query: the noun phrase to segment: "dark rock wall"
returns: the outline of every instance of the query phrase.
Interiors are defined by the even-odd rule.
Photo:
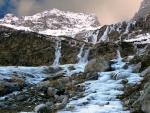
[[[11,66],[9,65],[18,66],[35,66],[48,65],[52,65],[55,59],[55,50],[56,42],[59,40],[61,40],[61,47],[61,51],[62,55],[60,59],[60,64],[77,63],[77,54],[78,54],[83,43],[83,42],[78,41],[70,38],[69,37],[56,37],[41,35],[36,33],[21,31],[14,30],[10,28],[0,26],[0,65],[3,66]],[[66,39],[67,40],[62,40],[61,39],[62,38]]]

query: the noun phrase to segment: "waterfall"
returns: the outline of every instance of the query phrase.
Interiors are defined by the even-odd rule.
[[[92,40],[93,44],[96,44],[97,42],[97,38],[99,33],[99,29],[97,32],[93,34]]]
[[[108,34],[109,30],[109,26],[107,26],[105,31],[101,37],[98,42],[99,44],[102,40],[103,41],[109,40]]]
[[[88,57],[89,55],[90,49],[86,50],[86,51],[83,58],[82,59],[82,63],[84,63],[88,61]]]
[[[56,42],[55,53],[55,59],[53,63],[53,66],[58,66],[59,64],[59,60],[61,56],[61,40],[60,42]]]
[[[120,60],[121,60],[121,58],[120,51],[118,50],[116,50],[117,54],[117,59]]]
[[[79,59],[78,63],[82,63],[82,57],[83,49],[85,45],[85,42],[80,49],[80,51],[78,55],[77,56],[78,60]]]
[[[89,55],[90,49],[86,50],[83,57],[82,58],[83,49],[85,45],[85,42],[80,49],[80,51],[78,55],[77,54],[78,62],[79,63],[84,63],[88,61],[88,57]]]
[[[126,30],[123,34],[127,34],[129,31],[130,23],[131,22],[127,23]]]

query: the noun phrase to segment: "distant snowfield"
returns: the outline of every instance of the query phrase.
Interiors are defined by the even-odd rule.
[[[11,14],[6,14],[4,18],[0,19],[0,25],[6,26],[12,28],[19,30],[23,30],[28,31],[37,32],[41,34],[56,36],[63,36],[61,35],[69,36],[73,38],[74,38],[76,34],[86,32],[93,31],[100,28],[101,27],[99,21],[98,23],[98,19],[95,14],[85,15],[82,13],[75,13],[67,11],[61,11],[57,9],[53,9],[51,10],[47,10],[40,13],[38,13],[32,16],[28,16],[16,17],[15,15]]]
[[[83,32],[89,32],[87,36],[86,34],[86,37],[92,36],[93,31],[101,28],[101,26],[97,27],[93,27],[79,28],[67,28],[63,30],[59,29],[55,30],[49,29],[42,31],[37,32],[37,33],[46,35],[57,36],[68,36],[73,38],[77,35],[76,34]],[[32,30],[28,27],[21,26],[17,26],[9,24],[0,24],[0,25],[4,26],[18,30],[28,31],[31,32],[36,32]]]

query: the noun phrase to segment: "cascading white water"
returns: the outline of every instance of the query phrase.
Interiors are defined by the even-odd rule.
[[[116,50],[117,54],[117,58],[120,62],[121,58],[122,60],[121,55],[119,50]]]
[[[102,41],[108,40],[109,39],[108,34],[109,30],[109,26],[108,25],[104,33],[100,39],[99,39],[98,43],[100,43]]]
[[[85,42],[80,49],[80,51],[78,55],[77,54],[78,62],[79,63],[86,63],[88,61],[88,57],[89,55],[90,49],[86,50],[83,57],[82,58],[83,50],[83,49],[85,45]]]
[[[86,51],[83,58],[82,59],[82,63],[86,63],[88,61],[88,57],[89,55],[90,49],[86,50]]]
[[[83,49],[85,45],[85,42],[80,49],[80,51],[78,55],[77,54],[78,62],[78,63],[82,63],[82,57]]]
[[[61,56],[61,41],[57,42],[56,41],[55,54],[55,59],[53,63],[53,66],[58,66],[59,64],[59,60]]]
[[[99,33],[99,29],[95,34],[93,34],[92,40],[93,44],[96,44],[97,42],[97,38]]]
[[[123,34],[128,34],[130,25],[130,21],[127,25],[126,30]]]

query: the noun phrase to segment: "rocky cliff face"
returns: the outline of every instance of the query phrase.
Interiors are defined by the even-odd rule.
[[[3,27],[5,26],[0,26],[0,65],[14,65],[31,66],[50,65],[52,65],[55,59],[55,52],[56,42],[60,41],[61,43],[61,54],[60,63],[63,64],[67,64],[74,63],[78,62],[77,55],[78,54],[83,43],[82,41],[75,40],[69,37],[62,37],[48,36],[40,34],[38,34],[34,32],[28,32],[15,30],[11,28]],[[85,46],[85,51],[87,47],[88,49],[87,43]],[[83,54],[85,52],[84,50]]]
[[[150,0],[143,0],[141,3],[139,10],[137,13],[135,13],[134,17],[130,20],[135,21],[141,18],[146,18],[150,13]]]
[[[126,21],[111,25],[106,25],[100,28],[95,30],[85,31],[76,35],[76,38],[74,38],[66,36],[57,36],[45,35],[30,31],[26,30],[21,30],[13,29],[8,27],[0,26],[0,38],[1,42],[0,47],[1,51],[0,60],[0,65],[20,65],[29,66],[36,65],[34,66],[43,65],[50,65],[54,62],[55,58],[55,50],[56,42],[60,41],[61,43],[61,51],[60,64],[77,63],[79,59],[77,57],[83,44],[86,43],[86,44],[83,49],[83,53],[80,55],[83,57],[85,53],[88,49],[90,49],[89,56],[89,60],[93,58],[98,56],[102,56],[109,60],[110,60],[116,57],[115,54],[117,49],[121,50],[121,55],[123,56],[132,55],[136,52],[132,43],[138,43],[138,36],[149,32],[149,16],[144,20],[140,20],[133,22],[126,22]],[[147,39],[143,39],[143,40],[139,40],[139,44],[143,41],[143,43],[148,43]],[[126,44],[129,46],[125,46],[124,42],[130,42],[132,44]],[[136,40],[131,42],[130,41],[130,40]],[[96,26],[98,24],[92,24]],[[87,37],[89,38],[84,38]]]

